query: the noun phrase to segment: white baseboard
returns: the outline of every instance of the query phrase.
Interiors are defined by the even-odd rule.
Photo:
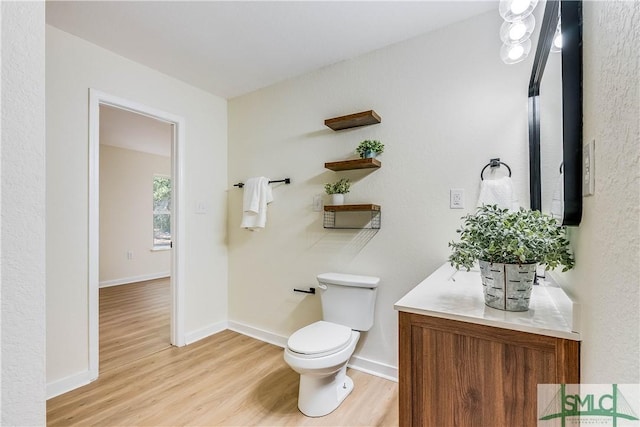
[[[247,325],[239,322],[231,321],[222,321],[186,334],[186,344],[188,345],[205,338],[228,329],[250,337],[282,348],[286,348],[287,337]],[[398,382],[398,369],[397,367],[355,355],[351,357],[348,367],[376,376],[389,380]],[[96,379],[92,377],[89,371],[86,371],[63,378],[47,384],[46,389],[47,400],[88,384]]]
[[[223,321],[221,322],[215,323],[186,334],[185,338],[186,346],[200,340],[228,329],[228,322]]]
[[[51,382],[46,385],[46,398],[49,399],[60,395],[70,391],[88,384],[97,378],[93,378],[89,370]]]
[[[228,329],[242,334],[277,346],[285,349],[287,342],[288,338],[284,336],[280,335],[241,323],[233,321],[228,321]]]
[[[351,357],[347,367],[354,369],[376,376],[392,381],[398,382],[398,367],[371,360],[360,356],[355,355]]]
[[[394,366],[375,361],[355,355],[351,357],[348,367],[379,377],[396,382],[398,381],[398,368]],[[285,348],[287,343],[288,337],[280,335],[267,331],[234,321],[228,321],[228,329],[242,334],[280,347]]]
[[[154,273],[148,274],[135,276],[110,280],[98,282],[100,288],[127,284],[157,279],[170,277],[170,270],[165,272]]]

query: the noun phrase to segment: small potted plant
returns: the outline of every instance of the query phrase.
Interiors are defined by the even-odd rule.
[[[344,205],[344,194],[349,193],[351,184],[348,178],[343,178],[338,181],[334,183],[329,183],[325,184],[325,190],[327,194],[332,196],[332,205]]]
[[[492,205],[483,205],[477,209],[476,213],[465,216],[463,226],[456,231],[460,234],[460,242],[449,242],[452,252],[449,258],[451,265],[458,269],[463,267],[469,270],[478,259],[481,272],[485,301],[487,306],[509,311],[528,311],[531,290],[536,274],[537,264],[544,264],[548,270],[562,265],[564,272],[574,267],[575,261],[570,251],[565,228],[559,226],[553,217],[540,212],[527,210],[511,211]]]
[[[378,155],[384,152],[384,145],[380,141],[374,140],[365,140],[360,143],[356,149],[356,153],[360,155],[361,158],[374,158]]]

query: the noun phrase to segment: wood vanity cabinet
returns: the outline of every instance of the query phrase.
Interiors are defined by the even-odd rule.
[[[399,406],[400,426],[441,427],[524,427],[537,425],[537,384],[579,383],[579,342],[561,338],[405,312],[399,313]]]

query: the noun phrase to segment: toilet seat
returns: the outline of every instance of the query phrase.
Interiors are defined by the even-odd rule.
[[[287,345],[288,349],[300,357],[307,358],[314,358],[329,355],[340,351],[349,346],[352,339],[352,330],[345,326],[325,321],[319,321],[300,329],[292,334],[288,340]]]

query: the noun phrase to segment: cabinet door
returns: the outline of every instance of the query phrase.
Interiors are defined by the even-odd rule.
[[[505,426],[537,426],[537,385],[552,383],[578,383],[578,342],[456,321],[404,313],[400,313],[400,426],[474,426],[482,427]]]

